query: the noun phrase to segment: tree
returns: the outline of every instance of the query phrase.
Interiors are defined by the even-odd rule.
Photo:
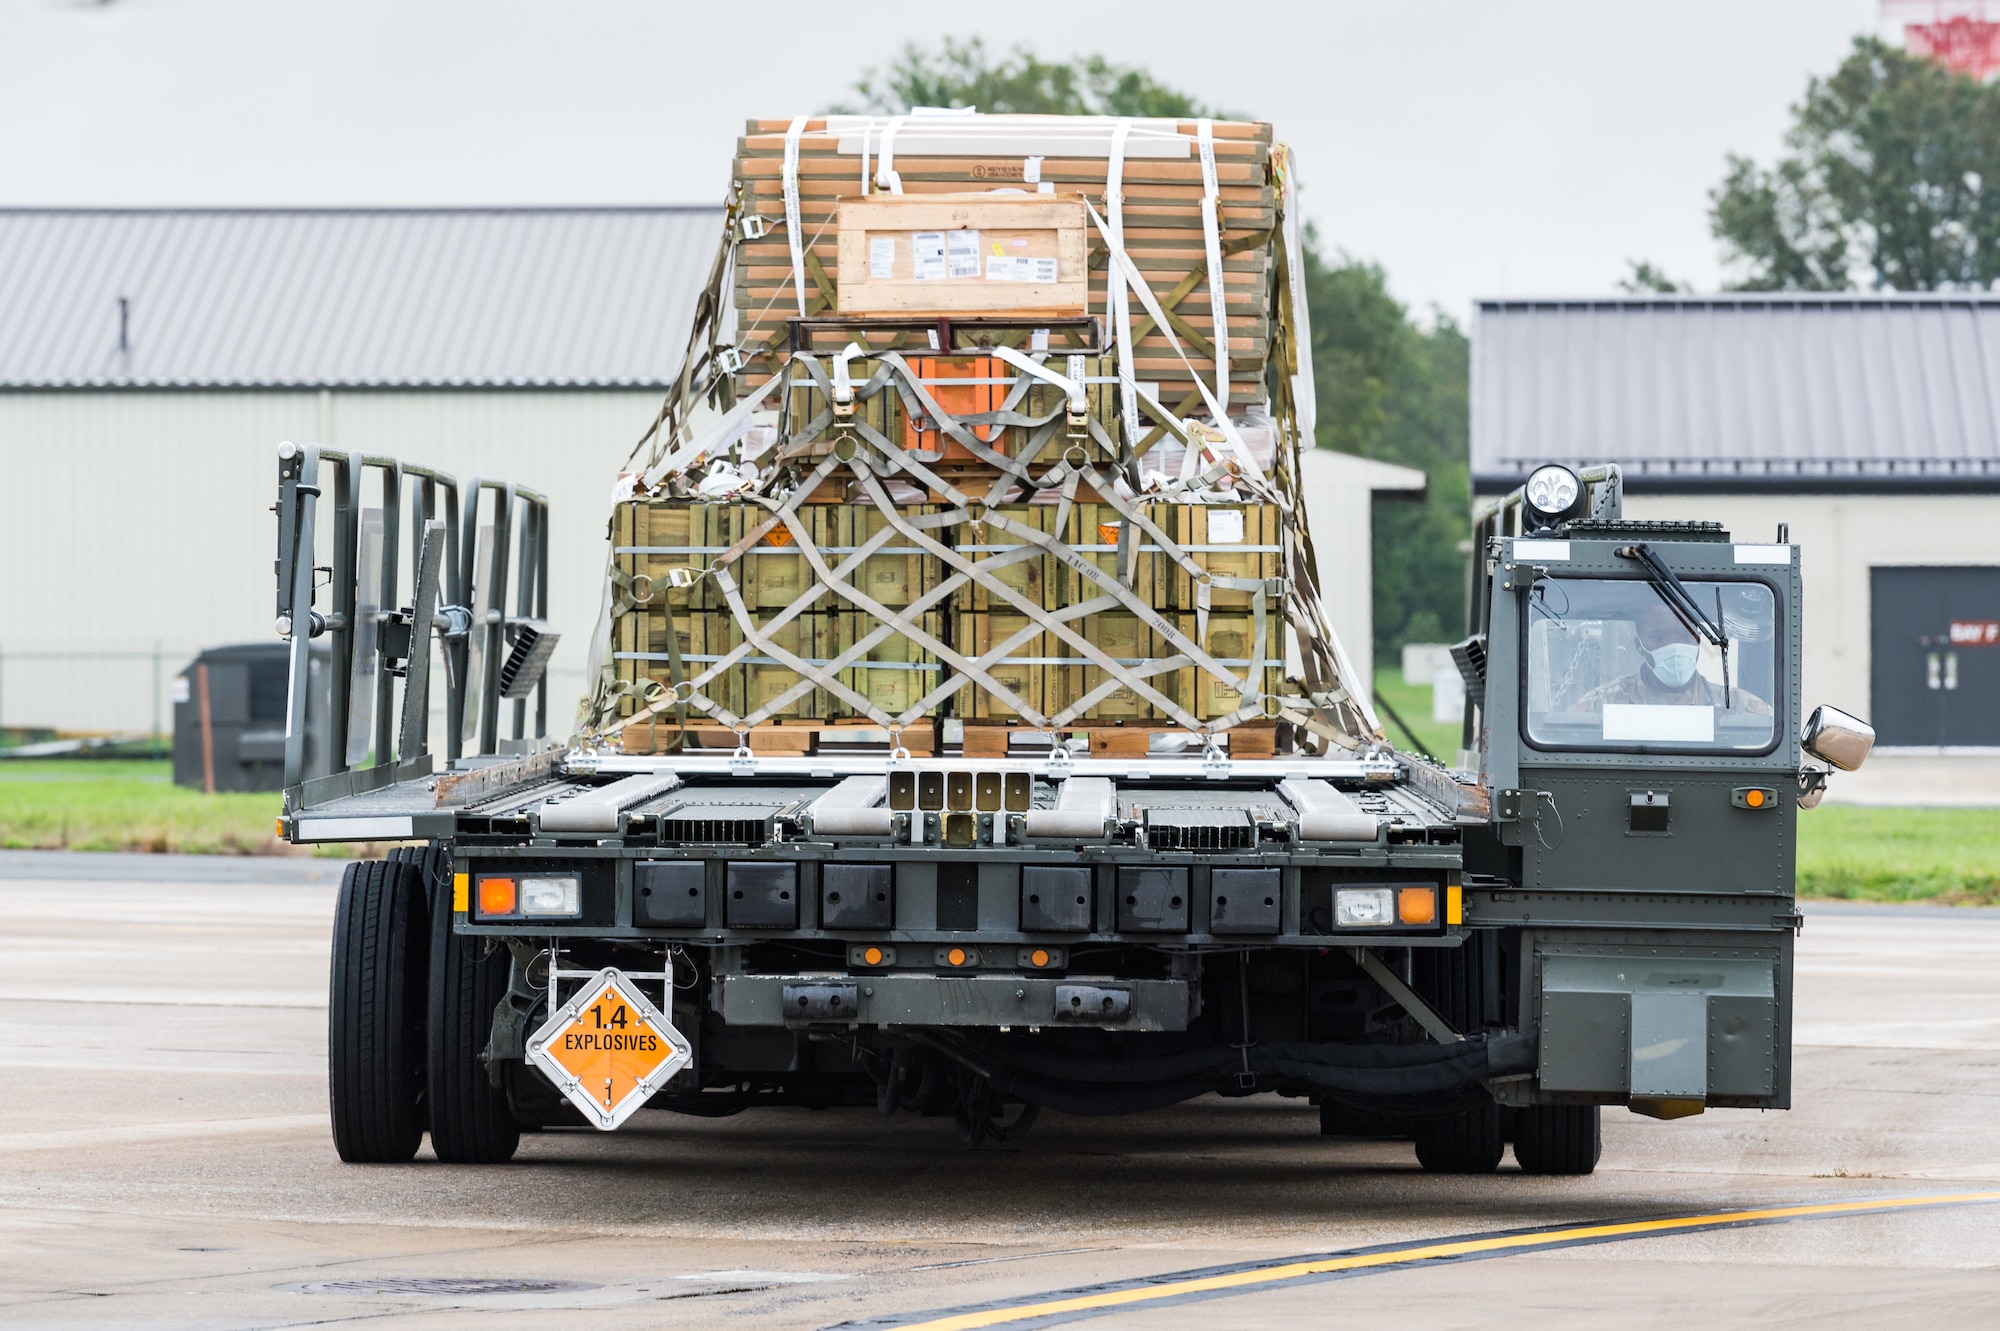
[[[1377,654],[1393,653],[1404,641],[1435,641],[1460,637],[1466,567],[1457,547],[1466,532],[1468,506],[1468,342],[1452,320],[1437,313],[1426,330],[1390,294],[1381,268],[1343,255],[1331,263],[1321,257],[1318,236],[1308,229],[1304,255],[1318,411],[1317,445],[1420,468],[1430,480],[1423,503],[1383,503],[1376,512],[1374,547],[1374,623]],[[1226,117],[1187,94],[1160,84],[1146,70],[1113,65],[1098,55],[1061,63],[1043,62],[1022,46],[996,59],[977,37],[961,43],[947,38],[938,53],[907,46],[885,73],[872,72],[854,86],[865,111],[900,113],[914,106],[975,106],[986,112]]]
[[[1692,285],[1670,277],[1663,270],[1649,261],[1628,259],[1628,274],[1619,280],[1618,285],[1622,291],[1635,294],[1647,293],[1676,294],[1692,292]]]
[[[1043,62],[1023,45],[996,59],[978,36],[962,41],[947,37],[936,54],[909,43],[886,71],[871,71],[853,86],[864,111],[897,114],[918,106],[975,107],[986,113],[1077,114],[1170,118],[1231,117],[1160,83],[1142,68],[1114,65],[1098,54],[1059,63]]]
[[[1342,255],[1332,264],[1323,259],[1310,232],[1304,262],[1313,333],[1313,359],[1319,414],[1317,445],[1421,469],[1429,481],[1422,503],[1386,502],[1376,507],[1374,546],[1374,646],[1379,657],[1396,651],[1403,642],[1452,640],[1462,635],[1466,565],[1457,547],[1466,532],[1469,507],[1468,390],[1469,342],[1456,322],[1435,311],[1428,329],[1418,326],[1389,292],[1382,268]]]
[[[1786,152],[1769,168],[1732,154],[1724,181],[1711,193],[1711,227],[1739,272],[1737,290],[1840,290],[1857,283],[1909,290],[1989,286],[2000,274],[2000,89],[1863,36],[1832,76],[1812,79],[1785,138]]]

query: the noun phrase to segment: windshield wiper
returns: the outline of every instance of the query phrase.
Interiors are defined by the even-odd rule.
[[[1716,617],[1712,622],[1685,585],[1648,545],[1640,543],[1615,549],[1617,556],[1636,561],[1645,571],[1654,590],[1689,630],[1718,648],[1721,657],[1725,711],[1731,709],[1729,658],[1729,644],[1721,605],[1720,588],[1716,590]]]

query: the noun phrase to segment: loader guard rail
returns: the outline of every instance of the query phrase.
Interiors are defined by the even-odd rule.
[[[547,630],[549,566],[548,503],[543,494],[508,482],[474,476],[462,484],[449,474],[390,457],[287,443],[279,445],[276,628],[291,646],[286,725],[285,774],[287,811],[430,773],[431,637],[438,638],[444,670],[444,749],[447,762],[476,755],[522,751],[547,736],[548,684],[543,668],[552,637]],[[326,775],[306,783],[305,714],[311,638],[329,638],[331,752]],[[315,564],[319,513],[331,480],[331,564]],[[510,738],[500,737],[502,696],[514,703]],[[378,473],[377,505],[368,506],[364,481],[369,471]],[[315,605],[322,576],[330,599],[324,612]],[[528,717],[528,692],[535,693],[532,729]],[[506,607],[512,574],[513,610]]]

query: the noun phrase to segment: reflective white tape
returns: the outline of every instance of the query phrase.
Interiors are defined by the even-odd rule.
[[[805,277],[804,272],[802,230],[797,178],[800,137],[810,117],[800,114],[792,120],[786,132],[782,184],[788,243],[799,315],[803,317],[806,312]]]
[[[405,817],[301,818],[297,824],[296,841],[355,841],[397,839],[410,839],[413,835],[413,819]]]
[[[1737,544],[1734,548],[1734,561],[1738,564],[1773,564],[1790,566],[1791,561],[1791,547],[1787,545],[1771,545]]]
[[[1565,540],[1516,539],[1512,547],[1513,558],[1517,560],[1538,560],[1558,562],[1571,560],[1570,542]]]
[[[1215,395],[1226,404],[1229,396],[1229,340],[1219,228],[1219,191],[1211,121],[1205,118],[1198,121],[1198,140],[1204,187],[1202,215],[1215,353]]]

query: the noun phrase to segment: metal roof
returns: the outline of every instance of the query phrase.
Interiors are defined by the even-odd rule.
[[[1479,301],[1474,315],[1471,361],[1471,466],[1476,486],[1485,491],[1509,488],[1540,462],[1618,462],[1639,486],[1762,489],[1993,488],[2000,483],[2000,296],[1972,294],[1745,294],[1719,296]]]
[[[530,208],[0,209],[0,388],[660,388],[675,375],[721,231],[720,207]],[[120,350],[121,299],[127,302],[125,349]]]

